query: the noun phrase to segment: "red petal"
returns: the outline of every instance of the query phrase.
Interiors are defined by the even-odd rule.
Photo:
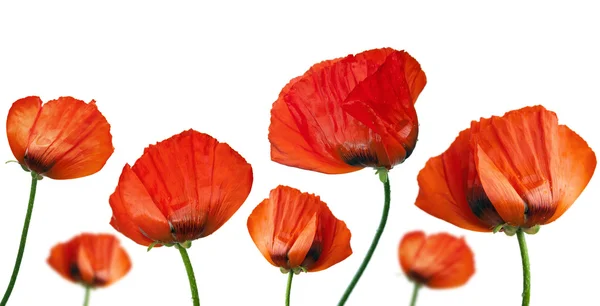
[[[320,216],[319,223],[320,224],[316,239],[321,241],[321,253],[318,259],[311,268],[309,267],[308,271],[313,272],[324,270],[348,258],[353,252],[350,245],[351,233],[344,222],[335,217],[326,205],[322,205],[319,215]]]
[[[24,157],[27,147],[29,137],[29,133],[34,124],[35,121],[41,108],[42,102],[40,98],[36,96],[32,96],[20,99],[13,103],[8,113],[6,127],[7,136],[10,147],[16,159],[22,164],[24,164]]]
[[[389,169],[394,165],[401,163],[411,154],[416,144],[418,132],[418,120],[414,105],[416,98],[426,84],[425,75],[417,61],[405,52],[392,52],[376,73],[369,76],[363,81],[359,83],[349,95],[342,106],[345,111],[380,136],[380,144],[385,150],[377,156],[385,157],[386,161],[379,161]],[[414,79],[407,79],[407,73]],[[406,71],[409,66],[413,71]]]
[[[414,231],[408,233],[404,235],[400,242],[398,249],[398,254],[400,265],[404,273],[408,275],[418,259],[418,254],[425,242],[426,236],[424,232],[420,231]]]
[[[158,207],[170,222],[174,231],[175,240],[179,242],[189,241],[209,235],[218,229],[236,212],[246,199],[251,189],[253,179],[252,168],[240,155],[225,143],[220,143],[210,136],[192,130],[188,130],[156,144],[148,147],[134,165],[133,169]]]
[[[128,164],[123,169],[117,188],[111,196],[109,200],[113,213],[111,224],[116,229],[137,243],[146,246],[155,241],[164,242],[171,242],[173,239],[168,221],[155,204],[140,180],[132,170]]]
[[[416,200],[415,205],[431,215],[465,229],[484,232],[489,231],[497,224],[486,224],[474,214],[468,202],[467,191],[472,190],[475,183],[474,179],[476,175],[470,143],[472,129],[468,129],[461,132],[449,149],[439,156],[430,159],[418,175],[419,193]],[[487,207],[480,210],[483,216],[494,215],[493,207]],[[493,220],[489,216],[486,220]]]
[[[378,71],[379,67],[394,50],[390,49],[377,49],[364,52],[357,55],[315,65],[301,77],[283,90],[279,100],[274,103],[269,138],[272,145],[272,158],[282,164],[325,173],[344,173],[358,170],[363,167],[376,165],[383,151],[380,137],[362,123],[346,113],[342,108],[342,104],[356,85]]]
[[[495,184],[495,188],[504,188],[505,190],[498,189],[491,191],[481,179],[488,196],[504,220],[516,226],[531,226],[545,223],[556,211],[558,199],[558,194],[553,193],[555,179],[560,166],[558,127],[556,115],[540,106],[535,106],[508,112],[502,117],[493,117],[487,124],[483,125],[477,139],[477,143],[489,158],[489,164],[497,168],[498,172],[493,179],[499,179],[498,175],[504,175],[506,182],[487,181],[487,184]],[[513,193],[510,201],[505,197]],[[480,176],[485,175],[479,168]],[[492,197],[502,202],[496,202]],[[492,192],[499,193],[493,196]]]
[[[597,161],[595,154],[585,141],[578,135],[567,127],[562,125],[558,127],[559,139],[559,143],[558,148],[560,160],[560,167],[555,171],[556,175],[553,182],[553,187],[555,198],[559,200],[554,215],[544,223],[546,224],[554,221],[562,215],[576,200],[588,184],[595,170]]]
[[[88,103],[69,97],[62,97],[58,99],[50,101],[43,106],[33,127],[30,132],[27,149],[27,157],[25,161],[30,169],[53,179],[69,179],[87,176],[98,172],[104,165],[113,152],[112,139],[110,132],[110,126],[104,117],[98,110],[94,101]]]
[[[255,208],[250,215],[247,221],[247,227],[250,235],[253,241],[261,253],[270,264],[277,267],[277,265],[271,258],[271,247],[273,243],[274,231],[273,217],[271,214],[273,210],[272,205],[269,199],[265,199],[257,206]]]

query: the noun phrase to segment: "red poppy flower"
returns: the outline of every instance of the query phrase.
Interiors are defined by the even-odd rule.
[[[77,236],[66,242],[58,244],[51,249],[50,255],[47,260],[48,264],[57,272],[66,279],[77,283],[81,283],[87,287],[105,287],[117,281],[127,274],[131,268],[131,261],[125,250],[121,247],[117,238],[109,234],[93,234],[85,233]]]
[[[593,174],[596,164],[595,154],[581,137],[564,125],[559,125],[556,114],[539,105],[508,112],[504,116],[472,122],[471,127],[461,132],[449,148],[442,154],[429,160],[418,176],[420,190],[415,204],[427,213],[463,228],[476,231],[503,230],[512,235],[519,227],[529,231],[539,229],[539,225],[551,223],[559,217],[570,207],[587,185]]]
[[[109,124],[96,106],[95,101],[88,103],[69,97],[61,97],[56,100],[52,100],[43,105],[41,99],[35,96],[31,96],[15,101],[8,113],[6,128],[9,144],[14,156],[23,167],[38,174],[55,179],[71,179],[87,176],[100,171],[114,151]]]
[[[417,283],[428,287],[437,289],[458,287],[463,285],[471,278],[475,271],[473,253],[463,238],[458,238],[446,233],[440,233],[428,236],[421,231],[414,231],[406,234],[402,239],[399,245],[398,254],[401,267],[408,278]]]
[[[253,182],[252,168],[241,156],[228,145],[220,142],[208,135],[192,130],[188,130],[145,149],[143,154],[132,167],[128,163],[124,168],[115,191],[109,200],[113,213],[111,224],[114,228],[137,243],[147,246],[157,242],[163,244],[185,243],[211,234],[222,226],[241,206],[249,194]]]
[[[279,186],[270,192],[269,198],[264,200],[254,209],[247,222],[249,232],[255,244],[265,258],[274,266],[279,267],[284,271],[292,270],[298,273],[302,270],[310,272],[314,272],[323,270],[342,261],[352,254],[350,243],[351,234],[344,222],[337,219],[331,212],[325,203],[321,201],[319,196],[302,192],[296,189],[285,186]]]
[[[352,172],[367,167],[391,169],[395,165],[401,163],[410,156],[416,144],[418,131],[418,122],[414,104],[426,83],[426,78],[418,62],[407,53],[389,48],[366,51],[362,53],[319,63],[311,67],[305,74],[290,81],[282,90],[277,101],[273,104],[269,132],[272,160],[285,165],[331,174]]]

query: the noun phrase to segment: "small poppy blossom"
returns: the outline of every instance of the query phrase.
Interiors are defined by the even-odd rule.
[[[349,257],[352,253],[350,242],[351,234],[344,222],[337,219],[331,212],[325,203],[321,201],[319,196],[303,192],[287,186],[279,186],[270,192],[269,198],[265,199],[256,207],[248,218],[247,225],[251,237],[255,244],[266,260],[274,266],[281,268],[282,272],[294,271],[296,273],[303,271],[312,272],[321,271],[334,265]]]
[[[58,244],[51,249],[50,255],[47,260],[48,264],[57,272],[66,279],[73,282],[82,284],[87,287],[105,287],[117,281],[126,275],[131,270],[131,262],[129,257],[125,250],[121,247],[119,241],[115,236],[108,234],[97,234],[83,233],[66,242]]]
[[[114,151],[109,124],[97,108],[94,99],[89,104],[71,97],[62,97],[48,102],[42,105],[42,100],[36,96],[31,96],[15,101],[8,112],[6,127],[7,134],[10,147],[16,159],[24,168],[40,175],[55,179],[70,179],[84,177],[100,171]]]
[[[404,235],[399,245],[398,254],[400,265],[403,271],[410,280],[421,285],[436,289],[452,288],[464,285],[473,275],[475,271],[474,256],[472,251],[463,238],[459,238],[446,233],[440,233],[427,236],[421,231],[413,231]]]
[[[414,104],[426,83],[426,78],[418,62],[406,52],[387,48],[366,51],[358,54],[326,61],[314,65],[302,76],[292,79],[283,89],[272,107],[269,131],[269,140],[271,144],[271,159],[276,162],[294,167],[331,174],[347,173],[369,167],[390,169],[410,156],[416,144],[418,132],[418,122]]]
[[[536,233],[540,225],[551,223],[561,216],[574,202],[590,181],[596,166],[596,158],[594,152],[582,138],[566,126],[558,124],[557,115],[541,106],[534,106],[511,111],[501,117],[483,118],[478,122],[473,121],[470,128],[463,131],[445,152],[429,160],[417,176],[420,189],[415,205],[429,214],[463,228],[475,231],[502,231],[511,236],[520,228],[529,233]]]
[[[178,243],[182,244],[210,235],[222,226],[239,208],[243,204],[250,192],[253,179],[252,169],[245,159],[225,143],[221,143],[210,136],[193,130],[188,130],[146,148],[143,154],[132,167],[127,163],[123,169],[117,187],[109,199],[113,214],[110,224],[117,230],[137,243],[146,246],[155,246],[156,243],[170,245]]]

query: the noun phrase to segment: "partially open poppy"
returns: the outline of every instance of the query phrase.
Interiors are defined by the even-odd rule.
[[[249,195],[253,180],[252,169],[245,159],[225,143],[221,143],[210,136],[193,130],[188,130],[146,148],[143,154],[132,167],[128,164],[124,167],[115,191],[109,200],[113,213],[110,225],[137,243],[143,245],[186,243],[211,234],[221,227],[240,207]]]
[[[15,101],[8,113],[6,128],[9,144],[16,159],[23,167],[40,175],[56,179],[71,179],[87,176],[100,171],[114,151],[109,123],[99,111],[93,99],[89,104],[71,97],[61,97],[43,104],[40,98],[36,96],[31,96]]]
[[[342,261],[352,254],[350,243],[351,234],[344,222],[337,219],[331,212],[325,203],[321,201],[319,196],[302,192],[296,189],[285,186],[279,186],[270,192],[269,198],[265,199],[254,209],[247,222],[249,233],[255,244],[266,260],[274,266],[281,268],[282,272],[292,271],[296,273],[303,271],[314,272],[323,270]]]
[[[427,236],[421,231],[413,231],[404,235],[399,245],[398,251],[398,255],[401,268],[408,278],[417,284],[436,289],[451,288],[464,285],[472,276],[475,272],[474,257],[473,253],[463,238],[459,238],[446,233],[440,233]]]
[[[331,174],[346,173],[369,167],[390,169],[410,156],[416,144],[418,131],[418,122],[414,104],[426,83],[426,78],[418,62],[407,53],[388,48],[365,51],[359,54],[322,62],[314,65],[303,75],[293,79],[284,87],[272,108],[269,132],[272,160],[285,165]]]
[[[582,138],[566,126],[558,124],[557,115],[541,106],[534,106],[511,111],[502,116],[472,122],[471,127],[463,131],[445,152],[429,160],[417,176],[420,189],[415,205],[429,214],[463,228],[475,231],[503,231],[511,236],[520,228],[529,233],[535,233],[541,225],[555,221],[572,205],[591,179],[596,166],[596,158],[594,152]]]
[[[121,247],[117,238],[109,234],[99,234],[83,233],[66,242],[58,244],[51,249],[50,255],[47,260],[48,264],[57,272],[66,279],[73,282],[82,284],[87,287],[105,287],[117,281],[126,275],[131,270],[131,261],[125,250]]]

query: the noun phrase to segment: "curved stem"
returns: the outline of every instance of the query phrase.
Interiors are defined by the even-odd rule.
[[[0,301],[0,306],[5,306],[9,299],[13,289],[16,282],[25,248],[28,231],[32,214],[33,208],[36,193],[38,178],[38,174],[34,172],[30,172],[32,177],[28,206],[20,241],[20,243],[17,256],[13,270],[9,283],[1,302]]]
[[[288,273],[288,277],[287,281],[286,292],[285,306],[290,306],[290,297],[292,282],[293,277],[294,273],[291,269]]]
[[[89,302],[90,290],[91,288],[89,286],[85,286],[85,294],[83,306],[88,306]]]
[[[375,235],[368,251],[359,268],[347,288],[342,297],[338,303],[338,306],[344,305],[347,301],[350,295],[367,267],[376,248],[383,232],[386,224],[389,212],[390,206],[390,194],[391,192],[389,179],[387,175],[387,170],[383,169],[379,169],[380,178],[383,182],[384,186],[384,205],[382,214],[380,222]],[[380,174],[385,171],[385,175]]]
[[[410,306],[415,306],[416,304],[417,299],[419,290],[420,290],[421,286],[419,283],[415,282],[415,283],[414,287],[410,304]]]
[[[529,256],[524,232],[520,227],[517,231],[517,236],[520,248],[523,270],[523,283],[522,302],[522,306],[528,306],[530,302],[530,267]]]
[[[198,290],[194,273],[188,254],[185,248],[178,244],[175,244],[175,246],[179,251],[185,266],[189,281],[190,285],[190,289],[192,294],[193,306],[199,306],[200,304],[199,299]]]

